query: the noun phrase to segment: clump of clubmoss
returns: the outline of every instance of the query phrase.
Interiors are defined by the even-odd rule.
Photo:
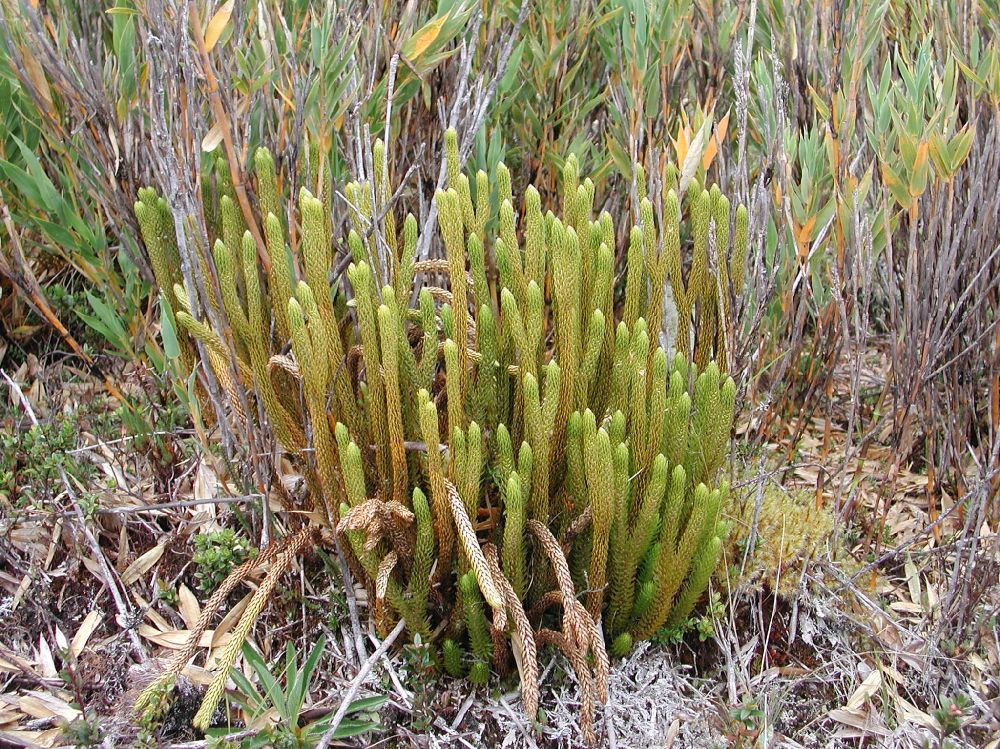
[[[339,274],[329,206],[305,189],[298,192],[297,240],[288,244],[283,219],[270,210],[255,241],[230,195],[222,196],[214,244],[192,263],[215,268],[219,293],[204,304],[178,271],[179,250],[169,206],[151,190],[140,190],[136,211],[165,309],[173,309],[185,346],[177,356],[213,372],[221,416],[238,430],[270,430],[282,452],[306,477],[311,526],[260,552],[269,570],[236,628],[194,723],[207,728],[244,638],[297,551],[338,533],[354,577],[365,586],[375,626],[384,636],[402,619],[410,636],[435,649],[449,674],[464,673],[475,686],[517,666],[527,715],[538,713],[538,646],[554,647],[567,655],[581,688],[581,732],[591,740],[593,705],[606,699],[609,667],[605,635],[619,656],[661,629],[686,623],[707,588],[729,529],[720,515],[729,487],[721,476],[736,406],[736,384],[725,370],[729,304],[742,290],[748,229],[746,208],[733,207],[718,187],[669,185],[655,207],[642,168],[636,165],[636,213],[624,248],[613,216],[594,205],[594,186],[571,155],[562,168],[563,200],[546,211],[534,186],[515,196],[506,166],[468,176],[461,169],[456,132],[447,131],[447,189],[436,192],[438,257],[423,257],[417,218],[378,209],[390,194],[383,142],[372,146],[373,181],[344,186],[353,228],[346,237],[352,260]],[[261,148],[255,155],[258,191],[265,206],[278,191],[272,155]],[[667,283],[673,288],[678,328],[671,345],[661,346]],[[182,670],[200,633],[194,631],[163,679]],[[226,592],[250,572],[232,562],[232,575],[210,579]],[[219,607],[218,593],[202,612]]]

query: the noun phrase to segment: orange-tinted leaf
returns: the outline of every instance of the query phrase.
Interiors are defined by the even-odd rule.
[[[809,244],[812,238],[812,234],[816,224],[817,216],[813,214],[796,232],[796,237],[800,257],[805,258],[808,253]]]
[[[923,194],[926,189],[930,174],[929,146],[927,141],[923,140],[918,145],[909,183],[909,191],[911,196],[918,197]]]
[[[404,56],[412,62],[418,60],[421,55],[432,45],[439,35],[445,23],[450,15],[450,11],[437,18],[431,20],[420,29],[403,45],[402,52]]]
[[[725,138],[727,132],[729,119],[730,116],[728,112],[719,122],[716,126],[714,133],[707,146],[702,156],[702,166],[704,170],[708,169],[716,156],[721,145]]]
[[[204,37],[205,46],[207,51],[211,51],[218,41],[223,31],[228,23],[234,8],[234,0],[226,0],[213,16],[207,25]]]
[[[690,128],[684,124],[679,124],[677,137],[673,141],[677,158],[677,164],[680,168],[685,162],[688,150],[690,138]]]
[[[24,66],[24,71],[29,80],[45,103],[48,110],[52,112],[52,98],[51,91],[44,72],[37,60],[26,47],[20,46],[21,60]]]
[[[912,199],[903,182],[897,174],[888,166],[883,164],[881,168],[883,182],[889,190],[893,197],[902,208],[909,209]]]

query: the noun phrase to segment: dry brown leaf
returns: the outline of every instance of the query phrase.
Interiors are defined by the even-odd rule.
[[[917,615],[917,616],[922,615],[925,611],[924,606],[918,603],[913,603],[901,600],[892,602],[889,604],[889,608],[904,614]]]
[[[0,672],[14,673],[18,673],[20,670],[15,664],[0,656]]]
[[[855,710],[861,707],[873,695],[877,692],[882,683],[881,671],[873,670],[862,682],[848,700],[845,706],[845,710]]]
[[[217,499],[220,495],[220,480],[209,464],[203,462],[195,474],[191,492],[191,498],[199,500],[204,499]],[[214,520],[217,516],[219,505],[215,503],[193,506],[191,510],[195,520],[213,520],[204,530],[213,530],[217,527]],[[242,99],[237,106],[237,117],[242,116],[248,109],[249,99]]]
[[[83,651],[91,636],[101,621],[102,618],[99,610],[95,609],[87,614],[73,638],[69,649],[73,658],[78,658]]]
[[[123,584],[129,585],[135,582],[143,575],[149,571],[160,559],[165,549],[165,545],[161,543],[148,550],[141,555],[128,566],[121,576]]]
[[[13,746],[24,747],[31,749],[48,749],[62,743],[64,736],[63,731],[61,727],[44,731],[24,730],[0,731],[0,743],[6,742]]]
[[[178,590],[178,609],[181,617],[189,629],[194,629],[200,616],[201,610],[197,599],[190,589],[182,583]]]
[[[55,628],[55,637],[57,648],[57,652],[65,652],[69,647],[69,641],[62,629],[57,625]]]
[[[990,667],[982,657],[974,653],[970,653],[966,658],[969,664],[983,672],[988,671]]]
[[[42,731],[36,741],[37,745],[44,748],[54,747],[64,745],[65,737],[65,733],[62,726],[59,726]]]
[[[87,556],[89,557],[81,557],[84,565],[98,580],[103,582],[103,571],[101,566],[94,558]]]
[[[926,596],[926,609],[928,613],[936,609],[940,602],[940,598],[937,592],[937,586],[933,584],[929,578],[924,576]]]
[[[55,678],[59,675],[54,662],[50,646],[41,634],[39,637],[39,645],[36,654],[36,659],[40,669],[42,678]]]
[[[123,523],[119,531],[118,552],[117,560],[119,560],[118,565],[124,564],[124,560],[130,559],[130,547],[127,529],[127,524]]]
[[[18,607],[29,587],[32,579],[31,573],[27,573],[23,577],[14,594],[11,606],[11,611],[15,611]]]
[[[921,582],[918,570],[913,560],[911,555],[907,555],[905,560],[904,567],[910,599],[912,602],[919,605],[922,599],[921,592]]]
[[[892,666],[882,665],[880,667],[884,676],[888,676],[897,684],[903,684],[905,680],[903,676],[894,668]]]
[[[223,140],[223,132],[222,127],[218,122],[211,127],[202,140],[201,147],[203,152],[211,152],[215,150]]]
[[[70,722],[80,716],[80,711],[52,694],[36,691],[25,692],[18,700],[18,707],[22,712],[35,718],[60,717]]]
[[[0,645],[0,671],[6,671],[14,673],[21,672],[38,675],[35,669],[35,662],[26,660],[17,654],[11,651],[2,645]]]
[[[169,631],[175,628],[161,615],[139,594],[133,593],[138,609],[144,612],[144,616],[160,631]]]
[[[201,686],[209,686],[215,678],[215,674],[209,670],[193,664],[189,664],[181,672],[184,676],[194,684]]]
[[[935,732],[940,730],[940,726],[937,720],[927,713],[921,710],[897,694],[893,696],[897,706],[897,714],[899,722],[911,722]]]
[[[53,108],[53,102],[50,88],[43,70],[41,66],[29,50],[25,46],[20,46],[20,59],[24,70],[29,80],[45,104],[50,113]]]
[[[213,640],[211,644],[212,649],[222,646],[221,640],[238,621],[241,617],[249,602],[253,594],[249,593],[229,610],[218,626],[215,630],[217,641]]]
[[[52,533],[49,546],[43,566],[46,571],[50,569],[56,552],[59,547],[59,543],[63,526],[63,519],[59,518],[53,527]]]
[[[828,713],[829,717],[837,722],[849,727],[848,729],[841,729],[835,734],[839,737],[847,737],[860,738],[873,735],[882,736],[892,735],[877,713],[858,710],[834,709]]]
[[[146,624],[141,624],[137,629],[140,636],[163,647],[174,650],[179,650],[185,646],[190,635],[190,630],[175,630],[162,632]],[[199,641],[199,647],[211,647],[213,642],[214,630],[206,630],[202,635]],[[225,646],[232,639],[232,635],[227,633],[219,638],[218,646]]]
[[[668,728],[666,736],[664,740],[664,749],[672,749],[673,746],[679,733],[681,724],[679,719],[675,718]]]
[[[679,192],[683,195],[701,163],[701,155],[706,142],[707,132],[710,125],[710,120],[706,119],[698,131],[688,148],[681,170],[679,185]]]

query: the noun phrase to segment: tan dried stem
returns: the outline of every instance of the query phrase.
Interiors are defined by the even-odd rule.
[[[529,520],[525,526],[535,536],[549,560],[555,574],[557,583],[563,598],[564,613],[563,618],[564,630],[574,646],[586,648],[586,644],[590,637],[590,617],[585,608],[577,601],[569,567],[562,549],[549,529],[538,520]]]
[[[242,616],[234,629],[232,638],[225,648],[219,661],[219,670],[206,692],[198,711],[193,721],[193,725],[206,731],[216,707],[223,694],[232,668],[253,625],[259,616],[274,590],[281,576],[290,566],[296,555],[312,541],[317,532],[314,526],[309,526],[291,537],[276,556],[263,582],[253,595]]]
[[[272,355],[268,361],[267,366],[269,375],[272,375],[275,370],[283,370],[296,380],[301,380],[301,372],[297,363],[293,358],[282,355]]]
[[[381,630],[385,628],[385,598],[391,574],[398,561],[397,555],[395,551],[390,551],[383,559],[378,566],[375,583],[375,589],[376,595],[375,599],[374,616],[376,622],[376,626]]]
[[[493,577],[501,589],[513,622],[512,641],[515,660],[520,675],[525,713],[532,719],[536,716],[540,697],[538,684],[539,674],[535,638],[521,601],[510,582],[503,574],[500,567],[496,548],[492,543],[484,546],[484,554]]]
[[[506,617],[503,599],[495,583],[469,517],[456,487],[451,481],[445,479],[444,482],[448,493],[449,503],[462,547],[475,573],[484,598],[494,611],[494,625],[503,628],[506,622]]]
[[[219,608],[225,603],[231,592],[256,569],[272,560],[285,549],[296,545],[296,539],[304,535],[308,537],[318,532],[312,526],[300,530],[297,534],[273,542],[255,557],[245,562],[230,573],[216,589],[202,608],[200,616],[182,648],[177,651],[167,668],[160,677],[138,697],[135,706],[135,711],[141,711],[147,704],[156,687],[176,677],[188,663],[198,649],[201,639]]]
[[[218,83],[202,31],[201,22],[196,3],[192,1],[189,6],[192,30],[208,89],[209,101],[216,123],[222,131],[223,143],[233,187],[247,226],[254,240],[264,270],[270,269],[270,258],[262,235],[248,198],[243,177],[243,172],[233,139],[231,121],[225,109]]]
[[[587,506],[583,512],[572,522],[563,535],[563,544],[568,545],[581,533],[590,525],[592,518],[592,506]]]

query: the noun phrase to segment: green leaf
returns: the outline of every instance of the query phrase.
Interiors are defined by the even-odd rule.
[[[58,249],[62,249],[76,251],[81,251],[82,247],[75,237],[67,229],[63,224],[46,220],[38,216],[32,217],[32,219],[45,233],[52,241]]]
[[[823,121],[829,121],[831,116],[829,107],[826,102],[813,86],[809,84],[809,94],[814,106]]]
[[[499,93],[508,93],[514,85],[515,81],[520,79],[521,72],[520,66],[526,44],[526,40],[522,39],[515,47],[509,59],[506,71],[499,85]]]
[[[389,699],[385,696],[370,696],[372,697],[363,698],[353,701],[349,707],[347,712],[352,713],[375,710],[383,706]]]
[[[378,727],[379,722],[374,720],[345,719],[338,727],[333,738],[348,738],[368,732]],[[373,696],[353,701],[348,708],[348,714],[353,715],[361,713],[369,713],[378,709],[387,702],[387,696]],[[333,717],[333,713],[309,725],[307,731],[310,736],[320,736],[325,731]]]
[[[949,162],[952,173],[957,172],[960,167],[964,164],[970,152],[975,136],[975,130],[970,123],[952,139],[949,145],[950,158]]]
[[[264,688],[265,694],[272,704],[282,717],[288,720],[287,709],[281,687],[272,674],[267,664],[259,653],[248,643],[244,643],[242,651],[244,657],[254,670]]]
[[[290,694],[292,690],[296,688],[296,680],[298,668],[297,661],[297,654],[294,646],[291,640],[286,642],[285,657],[285,690]]]
[[[40,207],[44,206],[41,194],[33,179],[23,170],[11,163],[7,161],[0,160],[0,167],[9,179],[26,199],[35,205]]]
[[[42,207],[50,211],[57,211],[64,201],[49,179],[35,154],[19,137],[11,135],[17,144],[28,171],[40,194]]]
[[[255,713],[265,710],[267,706],[264,699],[252,684],[238,668],[233,668],[230,675],[236,685],[238,693],[236,699],[248,712]]]
[[[134,95],[136,87],[135,62],[136,27],[134,15],[127,13],[112,14],[112,43],[117,61],[119,88],[119,93],[129,100]],[[128,0],[118,0],[117,7],[123,10],[132,10],[132,3]]]
[[[180,355],[180,350],[176,333],[176,325],[171,306],[165,294],[161,291],[160,296],[161,322],[161,336],[165,356],[169,359],[177,359]]]
[[[115,348],[118,354],[126,358],[130,355],[132,347],[130,337],[121,319],[114,309],[87,290],[86,294],[89,304],[95,315],[89,315],[80,311],[76,312],[77,316]]]
[[[139,11],[132,7],[119,7],[106,8],[105,13],[112,16],[136,16],[140,15]]]
[[[288,685],[288,702],[290,714],[297,716],[300,712],[312,679],[312,675],[322,655],[326,640],[325,635],[321,635],[317,641],[302,667],[296,674],[294,685]]]
[[[343,739],[358,736],[376,729],[379,725],[379,722],[369,721],[361,721],[345,719],[338,726],[332,737],[334,739]],[[308,732],[311,737],[319,738],[323,735],[325,726],[320,723],[313,723],[308,727]]]

